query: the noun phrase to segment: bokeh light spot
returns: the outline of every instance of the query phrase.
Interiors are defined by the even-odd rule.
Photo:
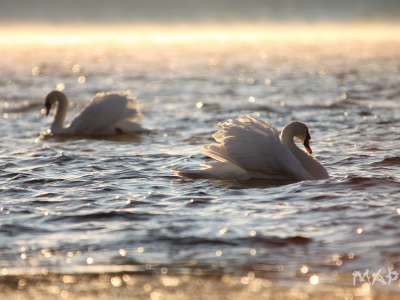
[[[55,88],[59,91],[61,91],[65,89],[65,84],[64,83],[60,83],[56,85],[58,86]]]
[[[319,277],[316,275],[312,275],[314,276],[311,276],[309,280],[311,284],[315,285],[318,284],[319,280]]]
[[[94,261],[92,257],[88,257],[87,260],[87,264],[93,264]]]

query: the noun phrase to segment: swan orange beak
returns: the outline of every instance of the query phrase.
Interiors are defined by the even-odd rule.
[[[308,152],[308,153],[312,154],[312,151],[310,147],[309,142],[311,138],[308,132],[305,140],[304,143],[304,145],[305,147]]]
[[[46,117],[47,117],[51,108],[51,105],[49,104],[45,104],[46,110]]]

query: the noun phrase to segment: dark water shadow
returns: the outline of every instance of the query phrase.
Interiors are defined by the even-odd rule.
[[[255,189],[253,188],[261,189],[277,187],[283,186],[298,182],[299,181],[295,181],[286,179],[274,179],[256,178],[252,178],[252,179],[237,181],[226,181],[209,180],[207,181],[212,181],[215,186],[220,186],[227,187],[231,189]]]
[[[102,140],[120,142],[141,142],[144,135],[148,135],[152,132],[150,130],[145,132],[129,133],[124,133],[112,135],[58,135],[50,134],[42,132],[38,138],[36,138],[35,142],[44,141],[48,141],[50,140],[56,142],[63,142],[80,140],[84,139],[89,140]]]
[[[197,179],[181,178],[179,179],[182,183],[186,183],[194,181],[203,180],[209,182],[214,185],[214,187],[218,188],[241,189],[252,189],[256,188],[258,189],[271,188],[283,186],[299,182],[300,181],[296,181],[287,179],[276,179],[254,178],[246,180],[229,180],[207,179]]]

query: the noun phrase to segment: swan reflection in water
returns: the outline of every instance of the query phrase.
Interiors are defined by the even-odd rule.
[[[311,137],[307,125],[298,121],[291,122],[284,127],[280,136],[277,130],[271,123],[246,115],[233,120],[229,120],[218,124],[221,129],[212,136],[218,143],[206,145],[202,148],[204,154],[217,160],[217,162],[201,163],[202,169],[177,169],[171,170],[178,175],[190,178],[197,179],[244,180],[252,178],[282,179],[291,180],[316,180],[329,178],[328,171],[311,155],[312,151],[309,144]],[[296,146],[294,137],[301,141],[308,153]]]
[[[41,132],[40,136],[35,139],[36,143],[40,141],[50,140],[50,139],[54,142],[63,142],[79,140],[85,139],[86,140],[104,140],[118,142],[141,142],[144,135],[150,134],[158,131],[151,131],[149,130],[144,132],[124,133],[104,135],[66,135],[68,134],[55,135],[50,132]]]

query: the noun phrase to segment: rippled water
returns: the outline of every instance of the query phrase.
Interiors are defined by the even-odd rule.
[[[155,37],[141,40],[117,39],[107,43],[101,38],[85,41],[41,39],[37,41],[9,40],[7,46],[0,49],[0,98],[1,112],[0,181],[0,268],[9,274],[26,273],[33,269],[39,272],[98,272],[97,266],[129,266],[144,270],[159,271],[163,266],[176,273],[199,272],[246,273],[251,270],[258,276],[294,277],[303,266],[327,280],[335,280],[338,274],[384,268],[399,271],[400,221],[399,143],[400,129],[400,43],[398,35],[387,38],[360,36],[303,36],[276,39],[272,36],[245,37],[194,35],[189,37]],[[259,179],[244,181],[190,180],[176,176],[169,170],[178,167],[197,167],[198,163],[212,161],[201,153],[201,146],[211,142],[217,122],[247,114],[272,122],[279,130],[293,119],[305,122],[310,128],[313,153],[332,176],[326,180],[297,182],[268,181]],[[43,114],[44,95],[58,86],[63,88],[71,103],[67,122],[99,91],[131,91],[141,104],[142,125],[152,130],[149,134],[96,138],[39,137],[50,127],[51,119]]]

